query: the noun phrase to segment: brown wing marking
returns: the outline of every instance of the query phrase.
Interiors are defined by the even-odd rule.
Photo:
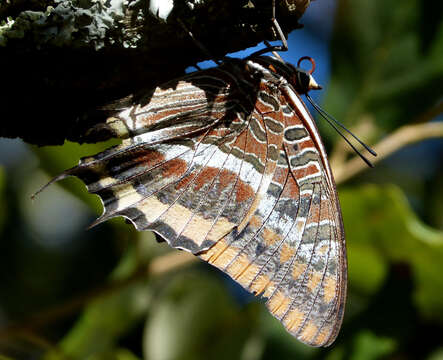
[[[248,290],[267,299],[267,306],[273,315],[278,318],[293,335],[302,341],[314,346],[324,346],[330,344],[335,338],[342,318],[346,280],[343,274],[344,243],[341,220],[335,190],[330,188],[325,179],[325,169],[313,142],[300,119],[295,112],[289,113],[286,108],[285,121],[285,129],[292,129],[290,136],[285,137],[277,167],[267,192],[247,224],[240,233],[235,230],[202,254],[202,258],[226,272]]]

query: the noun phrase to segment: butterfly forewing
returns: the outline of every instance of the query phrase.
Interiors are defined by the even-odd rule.
[[[257,62],[249,60],[228,62],[218,68],[197,72],[158,88],[139,104],[129,107],[107,122],[114,132],[125,139],[121,145],[81,161],[79,165],[65,173],[79,176],[86,184],[89,190],[102,198],[105,210],[99,222],[115,216],[125,216],[133,222],[138,230],[154,230],[172,246],[190,251],[228,274],[249,291],[264,297],[271,313],[282,322],[289,332],[302,341],[313,346],[329,345],[336,337],[342,319],[346,289],[346,258],[341,214],[334,183],[324,150],[312,119],[298,96],[285,78]]]

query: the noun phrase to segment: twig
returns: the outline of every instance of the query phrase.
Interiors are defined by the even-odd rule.
[[[152,261],[148,268],[148,273],[152,276],[159,276],[165,273],[173,270],[193,262],[197,262],[198,258],[190,253],[183,251],[175,251],[163,256],[158,257]]]
[[[443,138],[443,122],[432,122],[434,123],[429,123],[413,125],[407,125],[400,128],[391,135],[386,138],[373,147],[378,154],[378,156],[372,160],[374,164],[379,162],[404,146],[419,142],[426,139],[439,138]],[[341,183],[345,181],[368,168],[358,157],[354,157],[342,166],[334,168],[334,176],[337,184]]]

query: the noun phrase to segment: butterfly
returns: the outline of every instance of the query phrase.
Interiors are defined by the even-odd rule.
[[[171,247],[188,251],[223,271],[250,292],[265,299],[267,308],[294,337],[311,346],[328,346],[335,340],[342,322],[345,304],[347,280],[346,248],[341,211],[334,181],[325,150],[315,123],[300,96],[319,87],[310,73],[274,57],[253,55],[245,59],[228,59],[214,68],[197,71],[159,86],[107,119],[106,128],[116,137],[123,139],[121,144],[95,155],[81,159],[79,165],[65,171],[53,181],[76,175],[85,183],[89,192],[100,196],[104,207],[103,215],[92,224],[96,225],[118,215],[125,217],[139,230],[150,230],[162,237]]]

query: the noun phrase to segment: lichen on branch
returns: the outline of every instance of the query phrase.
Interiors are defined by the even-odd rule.
[[[162,19],[152,14],[152,7],[149,0],[81,0],[25,1],[19,0],[4,2],[0,6],[0,67],[4,75],[0,92],[4,103],[9,105],[2,109],[0,131],[1,137],[18,137],[30,143],[41,145],[62,144],[66,139],[78,142],[96,141],[85,137],[86,131],[92,126],[105,120],[103,112],[97,111],[105,104],[155,86],[183,74],[186,67],[208,58],[195,44],[179,24],[179,18],[201,43],[216,57],[252,46],[265,39],[273,39],[274,35],[271,26],[271,0],[175,0],[168,16]],[[299,26],[298,20],[309,4],[310,0],[281,0],[276,2],[278,20],[286,34]]]

